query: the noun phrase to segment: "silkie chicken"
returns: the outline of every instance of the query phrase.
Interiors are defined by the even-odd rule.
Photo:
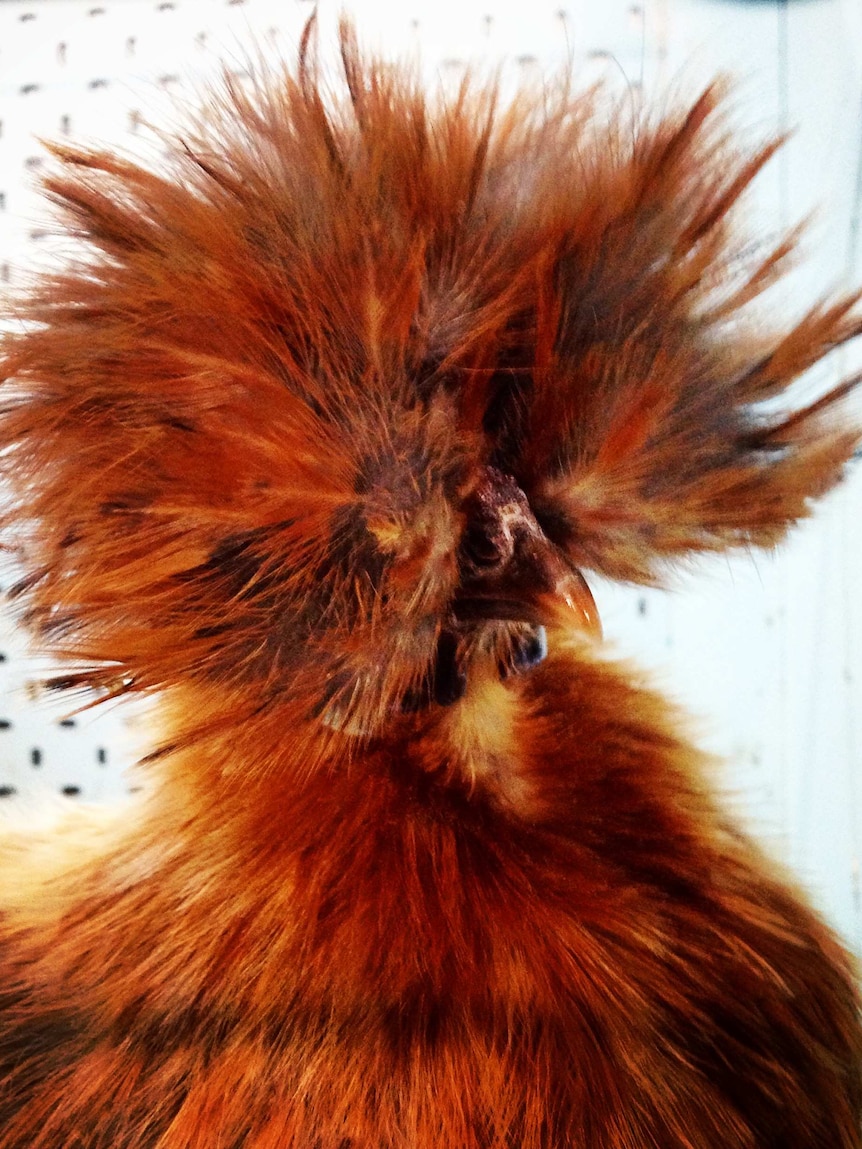
[[[766,332],[752,302],[782,273],[794,237],[754,257],[735,230],[735,204],[778,143],[740,155],[713,87],[683,113],[635,117],[564,80],[505,104],[484,80],[431,96],[413,71],[363,54],[349,25],[341,29],[342,88],[325,78],[309,25],[295,67],[218,87],[157,172],[108,152],[61,147],[48,186],[81,252],[26,293],[3,351],[2,464],[9,488],[4,527],[26,568],[13,593],[40,647],[66,661],[56,687],[157,698],[160,719],[140,811],[70,812],[52,835],[6,835],[0,844],[0,1149],[860,1149],[862,1029],[854,963],[814,910],[720,809],[678,714],[603,650],[584,570],[647,585],[692,553],[774,544],[838,478],[858,439],[843,403],[853,379],[806,405],[785,393],[805,370],[862,329],[853,297],[818,304],[800,320]]]

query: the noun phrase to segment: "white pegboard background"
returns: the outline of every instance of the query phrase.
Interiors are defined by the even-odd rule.
[[[596,591],[606,630],[620,650],[655,668],[659,680],[696,715],[701,743],[727,758],[729,797],[798,873],[845,935],[862,951],[862,706],[862,606],[857,588],[862,574],[862,468],[858,464],[849,481],[776,558],[760,556],[701,564],[672,596],[601,585]],[[730,0],[577,0],[495,3],[491,0],[357,0],[352,5],[363,40],[390,54],[420,52],[429,78],[459,68],[466,59],[508,60],[513,74],[539,75],[570,59],[585,85],[602,74],[637,98],[669,100],[669,94],[695,90],[720,70],[739,77],[734,113],[749,139],[794,127],[792,143],[762,177],[752,211],[762,230],[774,231],[817,210],[806,261],[785,297],[795,312],[826,287],[862,280],[858,246],[862,78],[862,11],[855,0],[741,3]],[[0,0],[0,283],[14,288],[44,257],[51,244],[35,187],[43,160],[38,138],[67,137],[141,150],[147,143],[147,122],[165,123],[172,103],[225,61],[242,70],[248,50],[291,57],[313,4],[297,0]],[[67,717],[31,684],[38,671],[11,619],[0,616],[0,803],[7,806],[49,790],[79,802],[118,799],[130,787],[121,770],[146,742],[146,720],[131,729],[120,711]],[[323,42],[345,4],[319,3]]]

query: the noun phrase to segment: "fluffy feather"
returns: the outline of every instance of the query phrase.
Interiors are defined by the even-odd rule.
[[[840,412],[850,381],[803,409],[776,402],[806,369],[862,329],[853,297],[820,304],[798,323],[766,333],[749,315],[751,301],[781,273],[792,239],[746,265],[731,210],[776,145],[740,157],[710,88],[686,114],[632,123],[566,83],[503,108],[494,89],[468,81],[450,97],[429,98],[412,72],[364,58],[343,27],[344,100],[324,90],[307,31],[297,70],[224,87],[172,146],[164,175],[108,153],[60,147],[47,188],[81,245],[79,259],[39,284],[19,306],[25,327],[3,345],[2,464],[13,494],[5,525],[28,566],[16,593],[39,642],[71,667],[58,685],[158,695],[161,733],[140,813],[76,814],[45,839],[0,838],[0,863],[14,878],[0,896],[0,1149],[824,1149],[860,1149],[862,1039],[854,964],[824,924],[712,802],[703,761],[664,702],[601,653],[581,569],[654,583],[669,562],[698,551],[773,544],[837,479],[859,436]]]

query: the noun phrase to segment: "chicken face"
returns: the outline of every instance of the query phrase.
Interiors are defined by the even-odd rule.
[[[6,344],[4,372],[12,381],[3,421],[16,504],[9,517],[29,570],[19,586],[32,626],[79,670],[67,680],[107,689],[159,690],[183,684],[291,700],[330,727],[369,734],[405,709],[458,701],[475,658],[491,660],[504,676],[542,657],[544,624],[596,627],[582,569],[639,582],[659,582],[667,562],[696,551],[773,543],[837,477],[858,436],[831,415],[852,381],[804,409],[775,402],[813,362],[860,330],[849,298],[822,305],[777,335],[748,320],[749,303],[779,274],[793,241],[745,260],[728,218],[731,208],[775,147],[737,156],[709,89],[686,115],[631,127],[625,114],[560,84],[538,110],[524,96],[502,111],[494,91],[469,82],[453,97],[428,97],[411,74],[362,60],[347,27],[343,32],[344,100],[324,100],[308,40],[298,72],[226,87],[171,146],[165,176],[107,154],[55,148],[61,166],[46,184],[88,251],[23,302],[29,328]]]

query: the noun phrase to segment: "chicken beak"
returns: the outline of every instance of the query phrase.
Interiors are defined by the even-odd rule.
[[[577,570],[570,570],[552,591],[537,597],[537,614],[544,614],[544,626],[576,627],[584,631],[591,637],[598,640],[602,638],[602,625],[592,593],[583,575]]]
[[[488,577],[465,582],[455,602],[455,613],[458,620],[467,621],[479,619],[530,623],[551,628],[579,629],[596,638],[601,638],[602,629],[594,598],[584,577],[579,571],[568,566],[550,542],[543,537],[539,540],[533,536],[520,554],[519,548],[505,569]]]
[[[594,599],[583,575],[569,564],[561,552],[546,536],[532,513],[525,495],[509,476],[505,476],[489,467],[484,481],[467,507],[467,525],[460,553],[461,587],[454,604],[455,617],[460,621],[481,620],[512,621],[565,629],[577,628],[596,638],[601,638],[601,627]]]

